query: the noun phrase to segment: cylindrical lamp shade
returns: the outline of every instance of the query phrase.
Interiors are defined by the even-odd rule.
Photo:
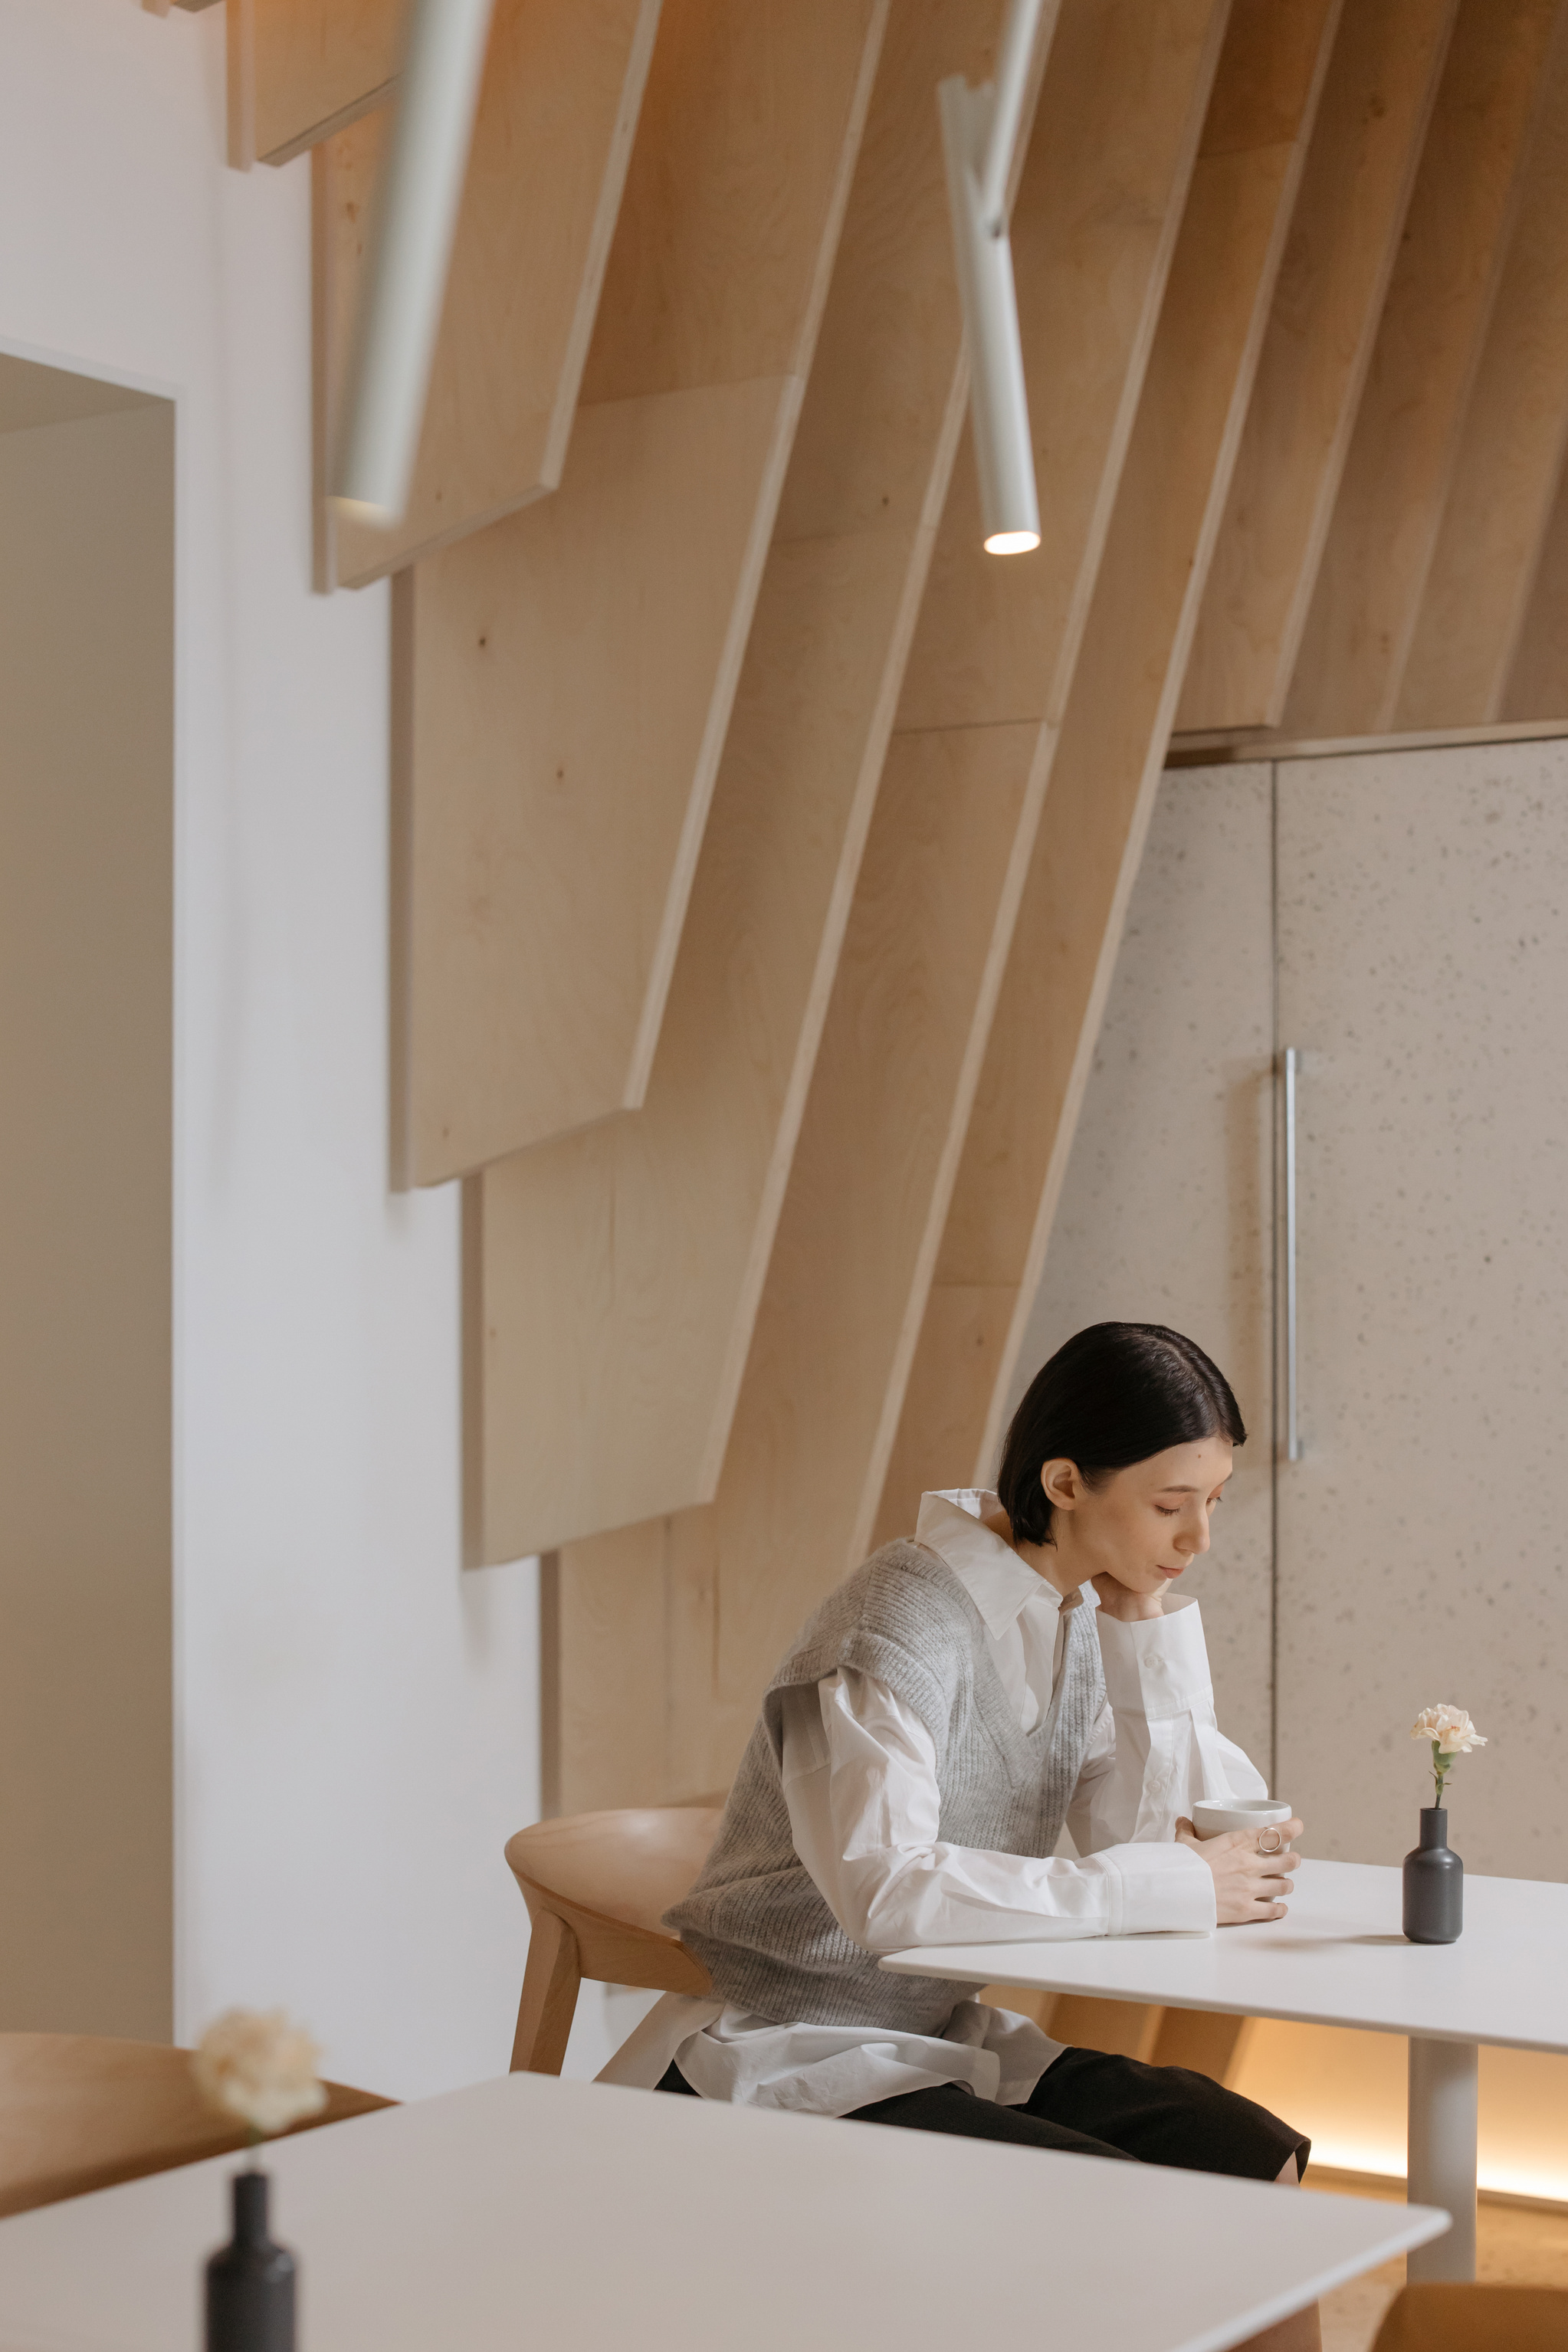
[[[405,508],[416,455],[483,68],[492,0],[412,0],[408,40],[394,131],[377,215],[349,376],[343,424],[332,474],[332,494],[374,517],[393,522]]]
[[[943,80],[938,90],[961,298],[971,367],[971,410],[985,548],[994,553],[1025,552],[1039,545],[1039,520],[1026,386],[1009,241],[1004,228],[994,229],[985,220],[981,178],[993,100],[987,89],[971,91],[961,77]]]

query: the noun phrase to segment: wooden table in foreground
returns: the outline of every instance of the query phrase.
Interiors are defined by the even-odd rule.
[[[1275,2187],[519,2074],[293,2137],[268,2149],[276,2231],[300,2256],[301,2352],[520,2352],[530,2345],[679,2352],[862,2352],[879,2344],[916,2352],[1048,2340],[1094,2352],[1220,2352],[1330,2289],[1443,2229],[1443,2215],[1354,2199],[1291,2196]],[[231,2159],[217,2159],[0,2221],[0,2347],[6,2352],[196,2352],[200,2263],[223,2231]]]
[[[1451,1947],[1415,1947],[1401,1934],[1401,1874],[1397,1868],[1302,1860],[1285,1919],[1209,1936],[1170,1935],[928,1948],[892,1955],[882,1965],[894,1971],[1390,2032],[1409,2036],[1407,2194],[1452,2214],[1453,2230],[1410,2258],[1410,2276],[1424,2280],[1474,2277],[1479,2043],[1568,2053],[1568,1885],[1549,1882],[1467,1877],[1464,1936]]]

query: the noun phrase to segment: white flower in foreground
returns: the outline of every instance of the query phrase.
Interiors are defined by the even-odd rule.
[[[245,2124],[258,2136],[271,2136],[325,2106],[328,2093],[318,2078],[319,2050],[307,2032],[290,2024],[284,2011],[258,2012],[232,2009],[209,2025],[193,2055],[193,2072],[198,2089],[210,2105]]]
[[[1410,1736],[1415,1739],[1430,1741],[1442,1755],[1467,1754],[1488,1742],[1475,1728],[1467,1711],[1447,1702],[1424,1709],[1412,1727]]]

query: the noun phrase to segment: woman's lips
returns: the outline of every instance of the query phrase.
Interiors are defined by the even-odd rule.
[[[1169,1578],[1178,1577],[1184,1572],[1184,1564],[1173,1568],[1160,1564],[1156,1564],[1156,1572]]]

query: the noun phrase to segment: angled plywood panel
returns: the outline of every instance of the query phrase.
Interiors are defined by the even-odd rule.
[[[1182,222],[1141,401],[1130,369],[1121,389],[1124,423],[1101,422],[1103,459],[1076,547],[1048,531],[1041,554],[1080,575],[1057,602],[1067,621],[1059,641],[1040,646],[1046,726],[981,704],[984,647],[949,667],[963,719],[895,735],[717,1501],[721,1689],[752,1696],[803,1611],[867,1549],[967,1120],[1044,807],[1054,810],[1061,783],[1054,715],[1096,712],[1116,754],[1163,665],[1144,617],[1156,581],[1181,598],[1194,572],[1206,497],[1222,446],[1233,448],[1283,233],[1283,211],[1328,14],[1327,0],[1290,6],[1245,0],[1233,11],[1205,117],[1200,102],[1206,74],[1191,79],[1184,163],[1201,126],[1205,140],[1180,209],[1184,170],[1171,173],[1169,218]],[[1089,169],[1128,126],[1126,89],[1061,89],[1058,118],[1048,69],[1035,145],[1073,138]],[[1035,413],[1056,419],[1068,397],[1079,352],[1059,341],[1034,384]],[[958,596],[942,620],[942,634],[963,628],[969,601]],[[1096,787],[1114,797],[1118,761],[1101,757]],[[1041,482],[1043,512],[1058,512],[1049,466]],[[1016,233],[1070,242],[1020,216]],[[1018,690],[1004,651],[997,665],[1004,694]],[[1119,312],[1129,331],[1142,322],[1132,299]]]
[[[1032,622],[1058,635],[1019,687],[1040,710],[1060,696],[1113,486],[1133,416],[1227,12],[1223,0],[1177,0],[1151,13],[1143,0],[1064,0],[1047,64],[1038,118],[1014,217],[1014,249],[1034,395],[1042,495],[1063,524],[1035,564],[970,569],[962,542],[979,534],[966,434],[948,500],[905,696],[857,890],[717,1503],[663,1522],[670,1684],[683,1695],[679,1745],[667,1749],[668,1794],[689,1797],[723,1783],[749,1729],[756,1696],[752,1660],[772,1639],[752,1613],[755,1587],[782,1574],[785,1620],[837,1569],[830,1534],[846,1473],[835,1423],[844,1404],[856,1444],[872,1377],[858,1351],[863,1309],[885,1331],[909,1212],[878,1173],[878,1150],[923,1186],[953,1058],[963,1059],[972,998],[985,988],[998,899],[1018,871],[1019,814],[1042,779],[1038,718],[1006,728],[956,723],[936,732],[907,724],[918,671],[955,630],[974,640],[1000,627],[1024,661]],[[650,1793],[648,1752],[602,1710],[563,1762],[563,1789],[608,1802]],[[639,1529],[563,1554],[562,1584],[606,1577],[623,1544],[629,1557],[650,1538]],[[592,1673],[591,1654],[563,1648],[563,1684]],[[799,1231],[825,1193],[820,1248]],[[961,656],[950,670],[960,694],[971,666]]]
[[[712,1495],[744,1350],[960,424],[965,383],[934,87],[948,73],[984,79],[1002,0],[895,0],[798,432],[773,532],[644,1108],[496,1164],[484,1172],[483,1343],[479,1555],[503,1559],[685,1507]]]
[[[928,1294],[910,1286],[920,1333],[907,1384],[889,1384],[897,1438],[869,1467],[887,1475],[874,1504],[876,1533],[904,1528],[921,1486],[989,1468],[1014,1358],[1034,1292],[1225,501],[1337,8],[1302,5],[1289,27],[1278,10],[1272,39],[1293,35],[1287,96],[1267,101],[1256,75],[1239,72],[1223,109],[1220,90],[1192,187],[1158,337],[1056,754],[1045,814],[1033,851]]]
[[[323,585],[361,585],[522,506],[559,483],[658,23],[659,0],[498,0],[407,510],[391,529],[374,528],[324,503],[317,525],[325,557]],[[316,218],[319,409],[324,456],[338,425],[380,175],[394,118],[384,109],[318,148],[314,191]]]
[[[1462,0],[1324,549],[1282,722],[1291,736],[1318,738],[1386,731],[1390,727],[1514,216],[1547,48],[1558,12],[1556,0]]]
[[[1457,9],[1458,0],[1358,0],[1342,17],[1306,163],[1248,414],[1199,617],[1176,720],[1178,730],[1239,729],[1278,725],[1288,689]]]
[[[279,165],[389,100],[401,68],[406,9],[404,0],[227,0],[226,34],[230,163],[242,169],[258,160]]]
[[[1489,723],[1500,715],[1568,446],[1568,18],[1563,18],[1552,46],[1517,216],[1483,354],[1463,425],[1443,518],[1395,705],[1394,724],[1400,731]]]
[[[1559,724],[1568,719],[1568,470],[1567,467],[1559,480],[1521,630],[1520,639],[1504,688],[1500,717],[1502,722],[1521,725],[1542,721]]]
[[[434,555],[417,567],[413,628],[407,1162],[416,1182],[438,1181],[640,1103],[646,1090],[710,796],[843,216],[887,10],[883,0],[666,0],[564,475],[557,494]]]

